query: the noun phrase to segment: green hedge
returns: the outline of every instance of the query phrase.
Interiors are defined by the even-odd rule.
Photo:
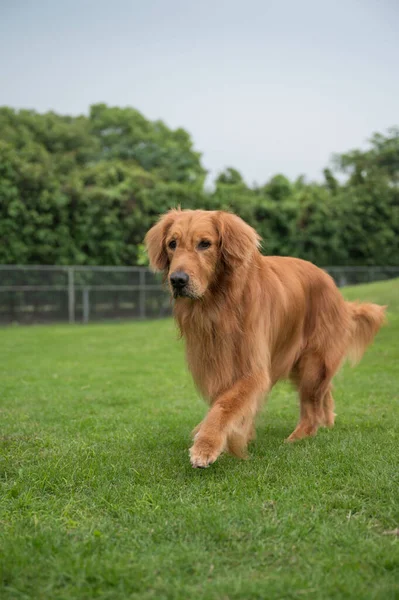
[[[0,262],[26,264],[80,264],[131,265],[144,263],[141,244],[145,233],[160,213],[173,206],[233,210],[257,229],[263,238],[265,253],[299,256],[321,265],[399,265],[399,130],[393,129],[385,135],[374,135],[366,152],[355,151],[334,158],[333,168],[325,168],[323,181],[319,183],[306,182],[303,177],[291,182],[282,175],[275,176],[263,186],[248,187],[237,170],[231,168],[220,174],[210,192],[204,186],[206,172],[187,132],[182,129],[171,130],[161,121],[150,122],[136,110],[94,105],[87,116],[72,117],[0,108]],[[343,183],[336,178],[332,169],[345,174]]]

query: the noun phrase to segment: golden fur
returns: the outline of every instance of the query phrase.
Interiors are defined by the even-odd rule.
[[[293,441],[315,434],[319,426],[334,426],[334,405],[330,382],[347,355],[358,360],[379,329],[384,319],[384,307],[373,304],[356,304],[345,301],[330,276],[309,262],[293,258],[262,256],[258,249],[259,237],[255,231],[237,216],[220,211],[173,210],[162,217],[148,233],[145,240],[151,266],[156,270],[163,271],[175,296],[174,315],[186,345],[187,362],[197,387],[211,406],[207,415],[194,431],[194,442],[190,452],[192,466],[207,467],[225,450],[244,457],[248,441],[254,437],[254,420],[262,400],[279,379],[289,378],[298,389],[300,400],[300,421],[287,441]],[[187,274],[190,280],[182,293],[171,286],[170,275],[177,272]]]

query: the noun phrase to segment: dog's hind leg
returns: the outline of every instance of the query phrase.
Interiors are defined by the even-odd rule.
[[[291,377],[295,384],[297,385],[300,397],[300,419],[298,424],[292,434],[288,437],[287,442],[295,441],[306,437],[315,435],[319,426],[332,426],[334,422],[333,401],[331,393],[331,380],[338,366],[340,361],[335,361],[336,364],[330,365],[328,363],[327,357],[323,357],[315,352],[305,354],[300,358]]]

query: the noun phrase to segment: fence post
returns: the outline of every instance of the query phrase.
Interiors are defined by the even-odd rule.
[[[142,268],[139,273],[140,277],[139,282],[140,287],[139,290],[139,311],[140,317],[141,319],[145,319],[146,313],[146,309],[145,304],[146,304],[145,281],[145,272],[144,268]]]
[[[74,275],[74,271],[73,267],[69,267],[68,270],[68,307],[69,323],[72,324],[75,322],[75,298]]]
[[[84,287],[83,290],[83,323],[87,324],[89,320],[90,312],[89,290],[89,288],[88,287]]]

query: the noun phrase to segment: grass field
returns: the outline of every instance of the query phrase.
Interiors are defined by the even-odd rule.
[[[389,305],[389,326],[383,329],[357,369],[344,368],[336,380],[335,395],[338,416],[334,430],[321,430],[316,438],[289,445],[283,443],[296,424],[298,413],[295,393],[285,384],[276,387],[259,420],[257,441],[252,445],[248,462],[224,456],[208,470],[193,470],[188,462],[189,433],[206,411],[185,370],[182,343],[177,341],[172,321],[77,326],[15,327],[0,330],[0,419],[0,599],[127,599],[214,599],[365,598],[399,599],[399,537],[385,533],[399,527],[399,280],[345,290],[346,297],[368,299]]]

